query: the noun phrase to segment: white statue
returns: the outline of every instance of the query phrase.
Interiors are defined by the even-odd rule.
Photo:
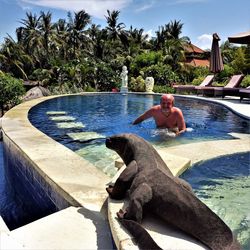
[[[122,87],[126,87],[127,89],[128,83],[128,71],[126,66],[124,66],[122,67],[122,71],[120,75],[120,76],[122,80]]]
[[[146,77],[145,82],[146,93],[147,92],[153,92],[154,82],[154,78],[152,77]]]

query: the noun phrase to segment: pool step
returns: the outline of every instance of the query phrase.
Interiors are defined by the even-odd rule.
[[[168,167],[173,174],[173,175],[178,176],[180,175],[187,169],[191,166],[191,161],[189,158],[185,157],[178,156],[171,154],[167,153],[167,149],[157,149],[157,151]],[[115,162],[115,166],[119,169],[123,166],[123,162],[121,158]]]
[[[9,232],[10,237],[16,242],[20,242],[24,249],[36,250],[53,249],[72,249],[76,250],[91,249],[113,249],[112,237],[106,220],[101,212],[94,209],[89,209],[82,207],[70,207],[50,215],[41,219]],[[0,248],[1,249],[23,249],[21,248],[12,248],[7,246],[7,248]]]
[[[250,135],[244,134],[235,133],[231,133],[233,139],[225,140],[205,141],[189,144],[178,145],[163,149],[162,151],[179,157],[180,154],[183,157],[189,158],[191,161],[191,165],[207,160],[214,158],[232,154],[246,152],[250,151]]]

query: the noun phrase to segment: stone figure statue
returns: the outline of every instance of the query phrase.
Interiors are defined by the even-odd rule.
[[[128,71],[126,66],[124,66],[122,67],[122,71],[120,75],[120,76],[122,80],[122,87],[126,87],[127,89],[128,83]]]

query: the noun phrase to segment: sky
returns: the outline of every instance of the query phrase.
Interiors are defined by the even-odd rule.
[[[131,25],[135,28],[143,28],[145,32],[151,36],[155,36],[155,31],[171,21],[180,21],[183,25],[181,36],[188,36],[193,44],[203,49],[211,49],[212,34],[217,32],[221,39],[220,43],[225,42],[229,36],[250,30],[250,0],[0,0],[0,45],[5,40],[3,39],[9,35],[16,40],[15,32],[16,28],[22,26],[21,20],[26,18],[26,12],[30,12],[39,16],[40,11],[48,12],[52,12],[52,21],[54,22],[61,18],[67,19],[67,14],[69,11],[73,13],[84,9],[91,17],[92,23],[101,25],[102,28],[106,27],[106,23],[107,9],[120,11],[118,22],[123,22],[128,30]]]

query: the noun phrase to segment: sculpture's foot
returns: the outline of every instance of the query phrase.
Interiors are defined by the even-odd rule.
[[[106,192],[107,191],[109,195],[112,195],[113,187],[114,186],[110,186],[106,188]]]
[[[117,211],[117,216],[119,219],[123,219],[125,214],[126,214],[126,211],[123,211],[121,208],[118,213]]]

